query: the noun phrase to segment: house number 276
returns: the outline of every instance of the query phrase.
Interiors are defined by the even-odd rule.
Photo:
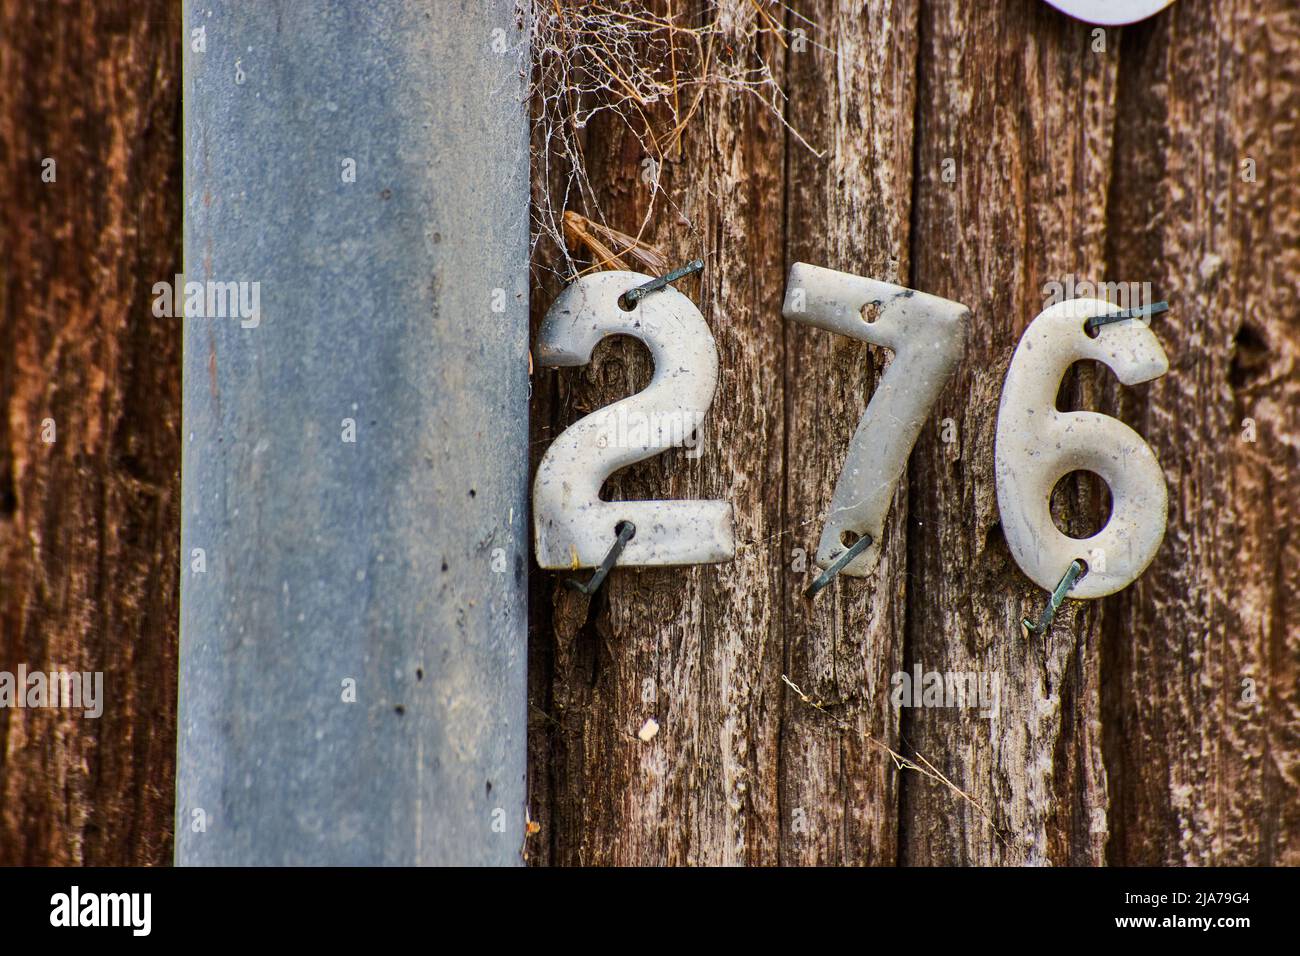
[[[1031,322],[1011,360],[998,412],[995,448],[996,494],[1010,551],[1025,574],[1048,591],[1059,587],[1067,568],[1082,576],[1071,587],[1075,599],[1111,594],[1132,582],[1150,563],[1163,537],[1166,519],[1166,483],[1150,447],[1124,423],[1094,412],[1059,412],[1054,403],[1063,373],[1078,359],[1094,359],[1108,365],[1124,385],[1144,382],[1166,373],[1169,363],[1148,326],[1100,299],[1075,299],[1050,307]],[[668,286],[629,303],[624,294],[653,280],[636,272],[603,272],[580,278],[563,291],[544,318],[536,348],[541,365],[586,365],[598,340],[611,335],[634,335],[649,347],[656,367],[648,388],[575,422],[553,442],[539,465],[534,484],[534,533],[538,563],[547,569],[612,566],[611,552],[620,566],[679,565],[730,561],[736,552],[730,504],[716,500],[604,501],[600,487],[616,469],[695,441],[719,379],[717,348],[699,311],[683,294]],[[792,321],[888,348],[895,354],[854,432],[824,522],[815,562],[830,574],[868,576],[877,565],[889,507],[917,437],[964,352],[970,312],[958,303],[884,282],[797,262],[789,273],[783,312]],[[1050,494],[1061,477],[1075,470],[1095,471],[1110,487],[1114,509],[1105,527],[1088,539],[1069,538],[1057,529],[1050,514]]]

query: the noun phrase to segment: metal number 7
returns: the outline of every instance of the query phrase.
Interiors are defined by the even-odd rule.
[[[835,490],[816,556],[816,564],[825,569],[843,561],[839,573],[855,576],[869,575],[879,560],[884,523],[898,482],[921,428],[964,350],[970,311],[958,303],[884,282],[797,262],[789,273],[783,316],[794,321],[892,349],[895,355],[866,408],[850,444]]]

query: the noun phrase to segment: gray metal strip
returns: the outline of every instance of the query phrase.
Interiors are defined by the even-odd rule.
[[[185,282],[202,284],[204,314],[185,316],[182,611],[176,857],[178,864],[506,864],[519,862],[524,830],[526,713],[528,132],[525,99],[527,36],[513,2],[395,1],[209,2],[185,4]]]

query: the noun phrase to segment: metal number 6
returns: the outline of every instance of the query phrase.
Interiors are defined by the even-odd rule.
[[[828,568],[852,548],[846,531],[858,536],[862,550],[847,562],[840,573],[860,577],[872,572],[879,560],[884,523],[897,485],[922,426],[964,350],[969,310],[958,303],[884,282],[796,262],[789,275],[783,313],[788,319],[891,349],[896,353],[864,412],[849,447],[835,490],[816,556],[818,566]],[[870,316],[863,312],[869,306],[874,310]],[[870,544],[862,545],[861,538],[870,538]]]
[[[533,502],[537,563],[547,569],[598,567],[607,556],[623,522],[631,522],[636,528],[617,561],[620,566],[684,565],[732,560],[735,550],[731,504],[718,500],[603,501],[598,494],[612,472],[670,449],[688,444],[712,401],[718,378],[718,357],[713,338],[700,313],[687,297],[669,286],[641,300],[628,312],[618,301],[625,292],[650,281],[650,276],[613,270],[579,278],[561,293],[543,320],[537,343],[538,362],[548,366],[579,366],[587,364],[597,343],[608,335],[632,335],[647,344],[656,367],[648,388],[578,420],[555,439],[542,459],[535,478]]]
[[[1128,320],[1102,326],[1094,339],[1085,330],[1088,318],[1119,313],[1118,307],[1097,299],[1073,299],[1052,306],[1035,318],[1023,335],[1008,369],[999,408],[995,445],[995,467],[997,495],[1006,540],[1019,567],[1038,585],[1052,592],[1074,560],[1083,561],[1088,571],[1069,591],[1070,598],[1099,598],[1126,587],[1148,566],[1164,536],[1167,514],[1167,492],[1164,476],[1151,449],[1137,432],[1115,418],[1089,411],[1059,412],[1055,403],[1062,376],[1076,360],[1093,359],[1109,366],[1124,385],[1135,385],[1166,374],[1169,362],[1155,334],[1141,321]],[[1059,479],[1076,469],[1095,472],[1108,484],[1112,498],[1112,515],[1104,528],[1088,539],[1070,538],[1057,528],[1050,514],[1050,496]]]

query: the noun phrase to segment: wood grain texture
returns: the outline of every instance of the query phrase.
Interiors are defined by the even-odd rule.
[[[1172,361],[1170,374],[1151,385],[1148,400],[1137,405],[1124,395],[1119,407],[1151,443],[1167,475],[1171,503],[1170,527],[1160,555],[1146,575],[1106,607],[1105,671],[1111,680],[1107,756],[1113,805],[1108,859],[1116,864],[1295,865],[1300,862],[1300,620],[1292,607],[1300,590],[1300,278],[1300,130],[1300,7],[1285,0],[1247,0],[1218,4],[1183,1],[1165,17],[1126,32],[1121,58],[1128,65],[1120,87],[1122,110],[1132,121],[1118,128],[1108,265],[1149,277],[1178,307],[1158,330]]]
[[[822,156],[816,156],[754,99],[710,91],[665,169],[648,239],[678,262],[704,254],[706,273],[680,285],[699,305],[717,340],[723,375],[698,459],[671,452],[614,476],[611,497],[722,497],[734,503],[740,551],[730,566],[616,572],[593,602],[561,586],[562,575],[533,574],[530,668],[530,861],[542,864],[1294,864],[1300,861],[1300,633],[1292,606],[1300,587],[1300,183],[1300,10],[1289,0],[1180,0],[1152,21],[1096,35],[1038,0],[801,1],[783,16],[809,38],[802,50],[750,37],[755,4],[726,0],[703,11],[728,27],[727,56],[775,63],[789,123]],[[151,317],[150,289],[179,263],[178,12],[152,2],[0,5],[0,671],[24,664],[105,671],[107,710],[97,722],[58,711],[0,710],[0,863],[161,863],[170,859],[179,509],[179,324]],[[1132,588],[1096,603],[1067,603],[1049,637],[1024,639],[1017,622],[1046,599],[1014,566],[1002,537],[993,485],[993,432],[1004,373],[1019,335],[1045,303],[1044,283],[1066,277],[1146,283],[1174,307],[1153,324],[1172,361],[1166,377],[1132,390],[1087,365],[1067,375],[1061,401],[1121,417],[1150,442],[1170,483],[1169,531],[1154,564]],[[889,354],[786,322],[780,314],[786,271],[796,259],[870,275],[962,301],[974,311],[970,350],[923,432],[890,519],[877,576],[840,582],[810,605],[798,549],[811,555],[851,435]],[[533,461],[560,428],[647,383],[650,364],[642,347],[624,339],[604,344],[588,368],[535,372]],[[609,224],[634,232],[651,199],[639,143],[616,124],[598,120],[583,135],[596,194]],[[914,668],[999,675],[1001,712],[893,708],[889,676]],[[1096,482],[1069,480],[1056,511],[1075,534],[1098,522],[1105,506]],[[866,737],[935,766],[970,798],[896,763]],[[533,290],[536,320],[559,289],[546,278]],[[39,180],[44,156],[58,159],[56,184]],[[783,674],[825,707],[819,712],[791,692]],[[649,716],[661,729],[648,744],[635,734]],[[58,442],[40,441],[45,418],[55,419]]]
[[[607,486],[610,498],[725,498],[734,503],[738,556],[730,565],[617,573],[593,602],[563,587],[555,575],[533,592],[536,602],[553,609],[550,624],[535,630],[531,658],[535,688],[542,673],[548,685],[544,697],[534,694],[534,728],[545,732],[546,794],[533,801],[533,813],[543,819],[545,847],[533,859],[557,864],[751,864],[774,857],[777,840],[778,725],[782,703],[782,574],[778,551],[766,543],[782,529],[783,382],[778,370],[784,331],[767,306],[783,294],[782,249],[770,232],[782,215],[783,137],[779,120],[752,100],[708,93],[678,156],[665,163],[660,179],[672,205],[659,198],[660,217],[646,238],[677,262],[705,257],[703,277],[682,284],[710,325],[720,355],[720,380],[697,460],[678,450],[621,471]],[[581,369],[539,372],[538,418],[549,432],[646,385],[651,370],[643,347],[621,338],[598,347],[593,363]],[[617,124],[595,123],[589,132],[587,154],[613,158],[592,168],[592,179],[610,224],[634,234],[652,194],[640,175],[643,157],[637,139]],[[652,716],[662,727],[650,746],[637,739],[637,730]],[[742,20],[757,15],[751,5],[732,4],[730,13]],[[752,55],[738,29],[734,56]]]
[[[786,322],[785,334],[786,430],[785,466],[788,534],[782,546],[786,674],[806,694],[823,705],[824,713],[787,691],[781,729],[782,844],[779,861],[785,864],[892,864],[897,854],[899,777],[882,744],[898,750],[898,713],[889,703],[890,675],[901,669],[904,655],[907,483],[902,480],[887,524],[879,572],[865,579],[844,579],[812,602],[803,595],[811,575],[793,572],[795,546],[804,550],[807,567],[817,574],[812,560],[850,440],[884,370],[888,353],[857,341]],[[810,32],[808,48],[789,53],[789,122],[824,158],[787,140],[786,266],[801,261],[898,283],[906,276],[910,226],[917,7],[911,0],[867,5],[865,13],[830,1],[802,11],[821,28]],[[772,321],[780,318],[781,300],[777,298]]]
[[[154,864],[170,862],[174,767],[179,518],[180,324],[151,314],[152,285],[180,271],[179,9],[164,2],[87,3],[0,3],[0,440],[0,670],[61,668],[104,672],[104,711],[97,720],[66,710],[0,709],[0,864]],[[56,182],[42,183],[42,159],[56,159]],[[41,440],[45,420],[54,422],[54,443]]]
[[[1000,685],[1000,713],[985,719],[974,710],[907,709],[904,720],[905,738],[973,799],[960,804],[904,778],[902,861],[912,864],[1100,863],[1102,840],[1090,827],[1096,810],[1105,811],[1106,785],[1101,750],[1098,604],[1078,603],[1064,606],[1050,637],[1022,638],[1020,617],[1036,618],[1046,595],[1018,571],[1001,533],[993,470],[995,422],[1004,376],[1019,335],[1045,304],[1044,284],[1071,274],[1101,280],[1119,36],[1108,35],[1106,52],[1093,52],[1090,29],[1033,0],[1006,4],[927,5],[923,12],[913,279],[917,287],[965,303],[973,310],[971,343],[938,414],[955,419],[961,454],[957,458],[933,432],[923,435],[913,456],[908,607],[909,665],[932,671],[995,675]],[[943,182],[943,161],[955,159],[955,179]]]
[[[668,164],[650,238],[680,260],[707,255],[704,283],[685,285],[718,337],[723,378],[699,463],[671,454],[614,476],[611,496],[723,496],[734,502],[742,551],[731,567],[616,572],[593,603],[534,575],[530,808],[542,827],[529,852],[533,863],[813,863],[920,864],[1294,863],[1300,838],[1297,593],[1297,338],[1300,334],[1300,188],[1295,184],[1300,13],[1284,0],[1181,0],[1149,23],[1097,33],[1036,0],[990,3],[821,0],[791,5],[786,27],[816,23],[809,50],[765,51],[782,66],[788,123],[824,155],[818,157],[745,102],[710,94],[688,133],[682,161]],[[1101,602],[1066,603],[1049,636],[1023,637],[1018,621],[1039,612],[1047,598],[1018,571],[1002,536],[993,481],[993,435],[1003,378],[1020,333],[1047,303],[1046,282],[1076,279],[1146,283],[1174,309],[1153,324],[1172,361],[1166,378],[1129,390],[1104,369],[1080,364],[1065,377],[1061,403],[1116,414],[1148,439],[1170,480],[1170,530],[1154,564],[1135,586]],[[842,581],[809,606],[795,548],[812,553],[848,440],[889,356],[780,318],[785,269],[796,259],[878,277],[961,301],[974,311],[970,349],[922,435],[891,514],[882,564],[874,579]],[[589,368],[536,375],[535,458],[558,429],[646,383],[650,369],[640,348],[612,342]],[[606,126],[587,131],[587,158],[610,224],[633,232],[645,207],[636,142]],[[894,709],[889,699],[891,673],[916,668],[997,675],[1001,710]],[[1104,487],[1086,477],[1067,479],[1053,511],[1070,534],[1094,530],[1106,511]],[[894,763],[866,735],[936,769],[967,795]],[[753,5],[722,2],[705,14],[742,24]],[[825,708],[817,712],[780,681],[784,673]],[[649,715],[663,728],[649,744],[634,736]],[[542,283],[533,293],[539,318],[557,289]],[[1242,182],[1240,162],[1254,157],[1258,182]],[[1243,442],[1243,418],[1254,419],[1257,439]],[[735,56],[751,56],[738,29]]]

